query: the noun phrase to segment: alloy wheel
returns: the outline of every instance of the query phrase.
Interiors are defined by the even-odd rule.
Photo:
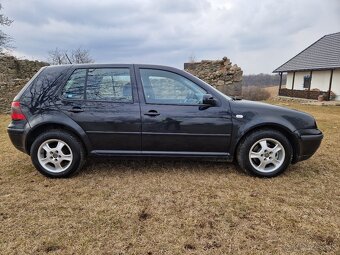
[[[252,166],[258,171],[264,173],[268,173],[273,172],[280,168],[284,162],[285,158],[285,150],[281,143],[275,139],[271,138],[265,138],[259,140],[253,144],[249,152],[249,160]]]
[[[71,149],[69,145],[63,141],[59,139],[49,139],[42,143],[39,148],[37,154],[40,165],[46,170],[53,173],[59,173],[64,171],[68,169],[68,167],[72,164],[73,160],[73,154]]]

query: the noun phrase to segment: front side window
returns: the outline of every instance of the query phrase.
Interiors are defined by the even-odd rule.
[[[146,103],[163,104],[180,104],[195,105],[203,103],[203,96],[207,92],[193,82],[182,76],[171,72],[161,70],[149,69],[140,69],[143,87]]]
[[[86,98],[89,100],[98,100],[118,102],[132,102],[132,92],[130,72],[129,68],[96,68],[92,69],[88,69],[88,72],[86,88]]]
[[[86,74],[86,69],[76,69],[72,74],[64,87],[62,93],[62,97],[63,97],[67,99],[83,99],[84,97],[85,80]]]

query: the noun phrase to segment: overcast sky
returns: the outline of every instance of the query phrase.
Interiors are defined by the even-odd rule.
[[[14,38],[14,54],[31,59],[46,60],[48,51],[57,47],[67,49],[82,47],[88,49],[97,63],[148,63],[168,65],[183,68],[183,64],[193,55],[197,60],[206,59],[219,59],[226,56],[241,67],[246,74],[255,73],[269,73],[309,45],[324,35],[340,31],[340,0],[181,0],[98,0],[94,1],[76,0],[0,0],[3,6],[2,12],[15,21],[10,28],[0,28]]]

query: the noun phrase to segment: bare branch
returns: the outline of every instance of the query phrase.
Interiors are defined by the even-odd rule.
[[[57,48],[55,48],[55,49],[48,52],[48,62],[51,64],[56,65],[67,64],[68,62],[66,58],[66,55],[67,51]]]
[[[190,53],[192,54],[189,56],[189,63],[193,63],[197,62],[197,59],[194,53]]]
[[[85,63],[93,63],[94,61],[90,56],[89,50],[88,50],[80,47],[72,51],[71,58],[72,63],[78,64]]]
[[[79,48],[72,50],[71,49],[71,54],[72,55],[68,54],[68,50],[61,49],[57,48],[48,52],[48,59],[49,63],[54,65],[69,64],[70,62],[74,64],[89,63],[93,63],[94,61],[91,57],[89,53],[89,50],[79,47]]]
[[[9,43],[12,41],[12,38],[8,35],[2,31],[0,29],[0,53],[5,49],[12,48]],[[14,20],[11,20],[3,14],[0,13],[0,26],[10,26],[13,21]],[[0,12],[2,8],[1,2],[0,5]]]

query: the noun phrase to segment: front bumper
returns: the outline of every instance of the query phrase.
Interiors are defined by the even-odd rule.
[[[321,131],[317,129],[302,129],[304,130],[299,130],[295,132],[298,138],[298,143],[299,147],[296,158],[295,162],[305,160],[309,158],[316,152],[320,145],[323,138],[323,135]]]

